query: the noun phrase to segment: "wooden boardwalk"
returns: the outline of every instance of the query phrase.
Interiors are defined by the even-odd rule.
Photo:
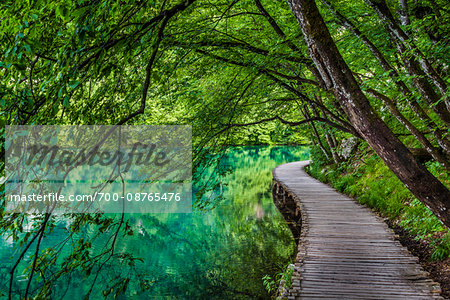
[[[299,206],[301,212],[302,224],[292,288],[289,290],[288,299],[443,299],[439,295],[440,290],[439,285],[430,280],[419,264],[417,258],[413,256],[394,238],[394,234],[383,221],[367,208],[309,176],[302,168],[309,163],[305,161],[285,164],[277,167],[273,172],[274,180],[293,197]]]

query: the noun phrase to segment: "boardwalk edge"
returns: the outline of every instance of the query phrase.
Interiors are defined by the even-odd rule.
[[[294,193],[284,184],[279,179],[276,174],[277,167],[273,169],[272,174],[273,175],[272,190],[273,200],[275,205],[285,219],[292,233],[297,244],[297,252],[294,264],[295,266],[292,276],[292,284],[288,291],[284,284],[279,285],[276,299],[280,300],[289,299],[295,299],[294,291],[300,289],[301,285],[304,259],[306,256],[306,236],[308,232],[308,220],[306,211],[299,197]],[[295,210],[291,209],[295,206]],[[285,210],[288,206],[288,211]]]

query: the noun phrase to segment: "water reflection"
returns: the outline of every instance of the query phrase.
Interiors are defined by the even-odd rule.
[[[213,193],[220,194],[224,197],[213,209],[206,211],[195,211],[191,214],[138,214],[126,216],[134,235],[119,238],[115,253],[131,253],[135,256],[141,258],[130,265],[118,260],[109,260],[102,269],[92,290],[93,299],[103,296],[112,297],[114,293],[113,282],[120,276],[130,279],[126,292],[117,298],[147,299],[152,298],[222,299],[269,298],[260,279],[267,274],[274,276],[289,262],[294,252],[294,243],[289,230],[273,204],[270,191],[271,171],[277,165],[285,162],[308,159],[308,149],[299,147],[289,146],[273,147],[262,146],[258,147],[238,147],[230,149],[221,162],[233,170],[220,179],[221,183]],[[59,280],[53,286],[52,295],[54,299],[67,298],[82,298],[89,290],[93,281],[94,272],[90,275],[72,273]],[[4,237],[0,244],[1,281],[0,290],[6,292],[9,279],[8,274],[12,262],[11,257],[17,257],[19,248]],[[49,248],[61,242],[67,235],[70,224],[62,220],[50,236],[46,239],[42,249]],[[91,256],[100,253],[111,235],[109,231],[95,240],[90,251]],[[69,243],[76,243],[79,238],[88,239],[98,233],[97,227],[89,227],[83,228],[83,234],[73,238]],[[26,283],[25,275],[17,274],[14,286],[15,290],[23,290]],[[68,249],[63,248],[61,254],[65,256],[69,255]],[[30,260],[31,253],[27,253],[27,259]],[[55,263],[54,272],[59,267]]]

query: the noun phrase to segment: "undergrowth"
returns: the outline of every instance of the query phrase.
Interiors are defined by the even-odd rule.
[[[275,278],[273,278],[269,275],[265,275],[262,279],[265,287],[271,297],[271,298],[275,298],[282,295],[277,295],[277,293],[281,291],[278,290],[281,288],[286,292],[291,288],[292,284],[292,276],[294,272],[294,268],[295,268],[294,264],[289,264],[285,269],[284,271],[277,274]]]
[[[450,233],[425,205],[418,201],[393,173],[385,166],[381,159],[363,144],[355,154],[346,161],[338,166],[331,164],[327,164],[321,153],[320,149],[312,149],[311,154],[313,162],[308,169],[309,173],[321,181],[330,184],[336,189],[357,199],[360,203],[368,206],[375,210],[382,216],[388,218],[396,224],[404,228],[417,239],[426,240],[433,250],[431,260],[442,260],[450,257]],[[443,182],[446,186],[450,186],[450,176],[437,162],[425,163],[429,171]]]

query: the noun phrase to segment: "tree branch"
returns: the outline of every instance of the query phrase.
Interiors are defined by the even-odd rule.
[[[279,116],[274,117],[262,119],[258,121],[246,123],[234,124],[227,124],[222,126],[226,126],[225,128],[219,131],[216,135],[235,127],[243,127],[255,125],[263,123],[277,120],[284,124],[286,124],[292,126],[296,126],[304,124],[310,122],[316,121],[325,123],[329,125],[345,132],[351,133],[348,129],[342,126],[327,119],[320,117],[314,117],[300,121],[295,122],[286,120]]]

